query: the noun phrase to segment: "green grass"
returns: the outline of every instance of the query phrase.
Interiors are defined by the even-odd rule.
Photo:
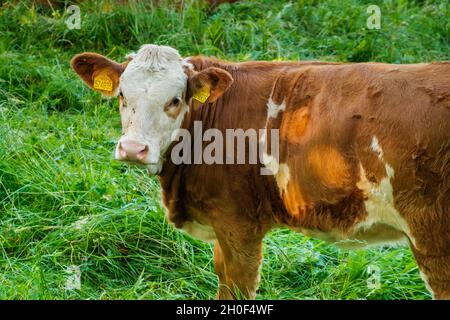
[[[317,1],[244,1],[231,5],[226,4],[211,12],[203,3],[187,1],[159,1],[160,5],[132,2],[128,5],[117,5],[107,1],[84,1],[81,5],[81,30],[69,30],[65,24],[64,2],[53,8],[32,7],[28,1],[7,2],[2,5],[0,15],[0,299],[208,299],[214,297],[217,284],[213,266],[211,245],[194,240],[172,228],[164,219],[157,180],[148,177],[143,170],[113,161],[113,148],[121,131],[116,101],[105,101],[84,87],[68,66],[72,55],[86,50],[99,52],[119,60],[146,42],[175,46],[183,55],[205,54],[233,60],[312,59],[334,61],[375,61],[395,63],[410,63],[450,59],[450,5],[448,1],[387,1],[380,3],[382,18],[381,30],[366,30],[368,1],[345,0]],[[271,233],[265,240],[265,257],[258,299],[429,299],[429,295],[420,279],[417,267],[409,248],[380,248],[368,250],[342,251],[331,245],[281,229]],[[81,289],[67,290],[68,268],[79,265],[81,273]],[[367,286],[367,267],[377,265],[381,273],[381,288],[373,290]]]

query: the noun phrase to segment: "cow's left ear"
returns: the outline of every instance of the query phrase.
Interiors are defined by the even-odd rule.
[[[123,63],[118,63],[99,54],[89,52],[85,52],[74,56],[71,61],[71,65],[74,70],[85,83],[92,89],[99,92],[108,97],[113,97],[117,95],[117,90],[119,86],[120,78],[128,63],[131,59]]]
[[[188,85],[187,98],[193,98],[198,101],[202,103],[210,103],[214,102],[223,95],[224,92],[230,87],[233,82],[233,79],[230,73],[222,69],[213,67],[209,67],[204,70],[195,73],[190,76],[188,81]]]

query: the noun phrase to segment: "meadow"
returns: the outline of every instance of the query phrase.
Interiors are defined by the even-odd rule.
[[[366,25],[368,6],[375,1],[333,0],[327,1],[305,0],[290,1],[244,0],[212,9],[199,0],[161,1],[150,2],[78,1],[81,15],[80,29],[71,29],[65,24],[70,15],[65,9],[73,2],[53,1],[53,6],[33,5],[32,1],[7,1],[0,5],[0,299],[212,299],[218,286],[212,259],[212,245],[197,241],[176,230],[166,222],[160,198],[158,181],[142,169],[121,164],[113,159],[113,150],[120,133],[120,122],[116,100],[105,100],[85,87],[70,68],[69,61],[74,54],[85,51],[99,52],[119,61],[145,43],[165,44],[177,48],[183,56],[202,54],[232,60],[316,60],[349,62],[372,61],[395,63],[409,63],[450,60],[450,1],[376,1],[381,10],[381,28],[369,30]],[[265,256],[258,299],[430,299],[408,247],[388,247],[351,251],[341,250],[332,245],[281,229],[272,232],[265,240]],[[82,275],[80,283],[73,283],[74,273]]]

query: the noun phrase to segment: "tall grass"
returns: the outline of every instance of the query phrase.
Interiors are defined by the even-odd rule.
[[[449,59],[450,4],[446,1],[386,1],[380,4],[382,15],[381,30],[366,30],[368,1],[345,0],[317,1],[241,1],[232,5],[225,4],[212,11],[203,2],[187,1],[130,2],[125,5],[110,1],[81,1],[81,30],[69,30],[66,25],[68,1],[61,6],[51,8],[34,5],[27,1],[6,2],[0,8],[0,299],[208,299],[214,296],[217,284],[213,266],[211,245],[194,240],[175,230],[165,222],[157,181],[140,169],[117,163],[112,156],[115,142],[120,133],[120,122],[115,101],[105,101],[85,88],[68,67],[71,55],[84,51],[96,51],[118,60],[145,43],[167,44],[177,48],[184,55],[202,54],[237,60],[310,59],[344,61],[372,61],[407,63]],[[429,299],[409,248],[383,248],[343,252],[330,245],[284,230],[276,230],[266,238],[262,280],[258,298],[264,299],[391,299],[396,298]],[[81,289],[69,289],[66,284],[71,266],[79,266],[81,273]],[[381,273],[381,288],[368,287],[368,266],[378,266]]]

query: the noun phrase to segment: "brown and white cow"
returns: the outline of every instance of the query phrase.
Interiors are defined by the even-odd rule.
[[[450,298],[450,178],[450,62],[409,65],[392,65],[375,63],[347,64],[308,62],[251,62],[235,63],[199,56],[182,59],[174,48],[145,44],[130,61],[120,64],[94,53],[82,53],[73,58],[72,67],[88,85],[108,96],[119,95],[123,134],[116,147],[116,159],[145,165],[150,173],[158,175],[169,222],[194,236],[209,241],[215,241],[215,266],[219,279],[218,299],[235,298],[237,292],[248,298],[255,298],[262,259],[262,239],[271,228],[284,225],[309,235],[348,247],[403,241],[409,242],[424,278],[435,298]],[[194,121],[201,121],[203,131],[213,128],[223,133],[229,128],[252,129],[277,129],[279,133],[279,149],[277,157],[267,148],[263,163],[273,174],[261,175],[262,161],[255,164],[175,164],[169,156],[175,145],[170,136],[180,127],[193,133]],[[207,88],[207,100],[203,103],[191,98]],[[274,137],[267,130],[261,141],[268,146]],[[95,79],[106,79],[106,83],[95,86]]]

